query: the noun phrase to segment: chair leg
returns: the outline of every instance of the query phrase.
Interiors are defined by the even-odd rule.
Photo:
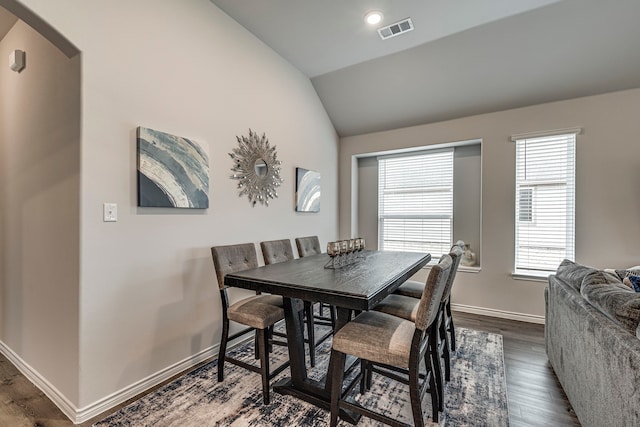
[[[313,313],[313,304],[309,302],[305,301],[304,304],[304,309],[306,318],[307,334],[308,338],[309,356],[311,368],[315,366],[315,325]]]
[[[261,331],[260,331],[256,329],[254,335],[254,357],[257,361],[260,357],[259,350],[259,335]]]
[[[330,408],[331,412],[330,423],[330,427],[336,427],[338,422],[339,410],[339,402],[341,398],[342,390],[342,385],[344,377],[344,371],[346,355],[342,353],[332,350],[331,352],[331,356],[335,361],[332,372],[330,374],[333,380],[331,394],[331,404]]]
[[[367,388],[367,384],[368,368],[367,363],[364,359],[360,359],[360,376],[361,374],[360,383],[360,394],[364,394],[368,389]]]
[[[224,379],[224,365],[226,353],[226,349],[228,340],[229,332],[229,320],[223,317],[223,324],[221,341],[219,350],[217,370],[218,378],[218,382],[222,382]]]
[[[416,361],[411,360],[409,368],[409,392],[415,427],[424,427],[424,422],[422,413],[419,376],[419,367],[420,361],[418,357],[416,357]],[[436,409],[434,413],[434,422],[437,422],[438,411]]]
[[[260,359],[260,363],[262,380],[263,404],[267,405],[270,403],[269,386],[269,378],[270,374],[269,363],[269,356],[267,347],[268,345],[268,329],[262,329],[257,331],[256,329],[258,341],[258,351]]]
[[[431,362],[433,359],[428,351],[426,355],[425,361],[427,365],[427,372],[431,372],[431,375],[429,375],[429,388],[431,396],[432,408],[432,416],[433,422],[437,423],[439,414],[440,407],[442,407],[443,395],[439,394],[435,378],[434,371],[433,363]]]
[[[434,328],[429,335],[429,343],[427,353],[429,353],[431,357],[433,365],[432,368],[435,378],[436,387],[438,396],[438,406],[440,411],[444,410],[443,409],[443,381],[441,368],[440,363],[440,359],[438,349],[438,329]]]
[[[450,342],[451,346],[451,351],[455,351],[456,350],[456,346],[455,331],[453,320],[451,309],[450,300],[448,300],[446,306],[446,314],[447,328],[450,334],[451,340]]]
[[[444,314],[444,308],[443,311],[443,320],[440,325],[439,332],[439,336],[440,340],[444,342],[442,346],[442,354],[440,355],[444,361],[445,381],[448,382],[450,381],[450,357],[449,342],[448,335],[446,329],[446,314]],[[439,347],[440,349],[440,342]]]
[[[331,320],[332,329],[335,331],[336,321],[337,318],[336,307],[332,305],[329,305],[330,318]]]

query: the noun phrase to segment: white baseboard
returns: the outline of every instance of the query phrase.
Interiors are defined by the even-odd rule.
[[[37,387],[75,424],[84,422],[116,406],[137,395],[146,391],[179,373],[185,371],[210,358],[218,355],[219,344],[210,347],[128,386],[91,404],[79,409],[62,393],[4,343],[0,340],[0,352],[28,379]],[[230,343],[229,349],[240,344],[246,340]]]
[[[64,395],[36,370],[27,363],[10,348],[4,342],[0,341],[0,352],[28,379],[48,397],[71,421],[74,421],[76,411],[75,407]]]
[[[486,316],[506,319],[539,324],[545,324],[545,317],[542,316],[520,313],[506,311],[493,309],[478,307],[452,303],[451,306],[452,310],[468,313],[482,315]]]
[[[119,390],[93,403],[75,411],[74,416],[71,420],[76,424],[86,421],[116,406],[137,395],[146,391],[179,373],[189,369],[194,366],[212,357],[217,356],[219,345],[216,344],[155,373],[145,378]]]

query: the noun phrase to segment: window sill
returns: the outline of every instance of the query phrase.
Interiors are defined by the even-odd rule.
[[[549,274],[550,276],[554,272],[536,272],[522,271],[512,272],[511,276],[515,280],[521,280],[547,283]]]

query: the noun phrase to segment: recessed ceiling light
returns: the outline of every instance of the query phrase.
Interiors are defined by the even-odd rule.
[[[365,20],[368,24],[373,25],[375,25],[381,22],[383,18],[383,16],[382,12],[378,11],[369,11],[365,16]]]

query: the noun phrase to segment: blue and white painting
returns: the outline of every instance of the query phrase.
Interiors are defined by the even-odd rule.
[[[321,173],[301,168],[296,168],[296,211],[301,212],[320,212],[320,197],[321,193],[320,186],[320,174]]]
[[[138,187],[138,207],[166,207],[203,209],[209,207],[208,191],[209,187],[209,162],[207,154],[200,145],[192,140],[151,129],[142,127],[137,127]]]

